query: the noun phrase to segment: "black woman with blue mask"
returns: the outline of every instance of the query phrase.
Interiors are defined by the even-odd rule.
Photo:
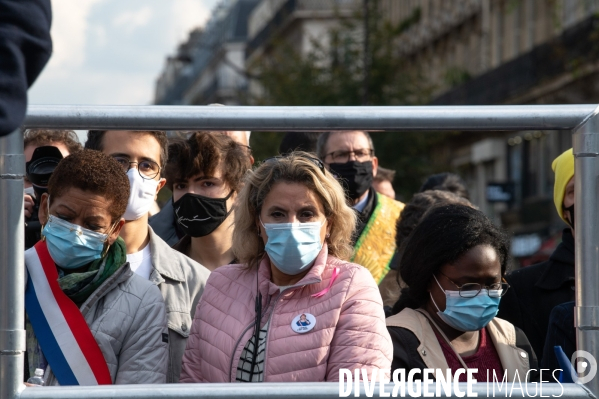
[[[181,382],[304,382],[339,381],[340,369],[364,369],[370,374],[375,370],[388,379],[392,353],[391,340],[385,326],[382,302],[376,283],[367,268],[348,262],[352,252],[350,240],[355,224],[355,214],[346,203],[343,188],[318,159],[303,152],[294,152],[287,156],[268,159],[247,175],[236,202],[233,247],[238,263],[219,267],[211,273],[197,308],[182,364]]]
[[[42,240],[25,252],[26,279],[25,300],[26,324],[26,379],[38,369],[43,370],[46,385],[97,385],[147,383],[165,383],[168,365],[168,332],[165,306],[159,289],[149,281],[133,273],[127,260],[125,244],[119,233],[125,221],[123,215],[127,207],[130,189],[127,176],[117,161],[99,151],[83,150],[67,156],[59,162],[48,182],[48,191],[41,196],[39,218],[42,225]]]
[[[453,204],[435,207],[428,211],[406,242],[402,244],[399,272],[405,288],[393,310],[399,312],[385,320],[393,342],[394,350],[392,369],[418,370],[431,369],[452,370],[452,376],[462,382],[467,382],[466,369],[479,369],[473,375],[479,381],[501,380],[505,377],[509,381],[537,378],[529,370],[537,368],[536,356],[523,332],[512,324],[496,317],[501,298],[510,287],[504,280],[509,253],[509,242],[505,233],[498,228],[481,212],[465,205]]]

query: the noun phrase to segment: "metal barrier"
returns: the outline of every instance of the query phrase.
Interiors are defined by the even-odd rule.
[[[169,398],[187,399],[198,398],[209,399],[214,398],[281,399],[331,399],[340,397],[339,383],[264,383],[251,385],[232,383],[230,384],[175,384],[102,386],[93,388],[85,387],[45,387],[27,388],[16,397],[20,399],[77,399],[82,398],[91,399],[124,398],[164,399]],[[513,391],[510,384],[504,384],[501,391],[483,383],[472,384],[472,392],[479,397],[496,397],[526,398],[541,395],[539,385],[531,384],[515,385]],[[567,399],[596,399],[583,385],[574,384],[544,384],[542,390],[543,397]],[[367,395],[363,385],[358,393],[359,397],[387,397],[393,392],[394,384],[386,384],[382,393],[378,383],[371,395]],[[459,391],[458,396],[453,389],[450,395],[445,395],[436,397],[458,397],[467,392],[467,384],[461,382],[458,386]],[[352,389],[347,398],[357,397]],[[420,385],[418,392],[424,392],[424,388]]]
[[[575,214],[577,230],[576,248],[576,321],[578,349],[588,351],[596,358],[599,353],[599,267],[599,209],[596,205],[599,199],[599,125],[597,105],[489,106],[457,107],[205,107],[131,106],[30,106],[24,128],[152,130],[259,130],[264,131],[359,130],[382,131],[448,130],[490,131],[497,130],[572,130],[576,171],[576,208],[586,210]],[[31,398],[118,398],[267,397],[278,398],[339,397],[339,384],[323,383],[239,385],[230,384],[153,385],[99,387],[23,388],[23,353],[25,349],[24,313],[23,214],[23,193],[24,161],[22,136],[18,131],[0,139],[0,399]],[[588,390],[579,385],[564,385],[561,397],[593,397]],[[544,384],[550,396],[558,397],[561,390],[558,384]],[[585,386],[596,394],[599,390],[599,378],[595,378]],[[479,396],[486,396],[487,385],[482,383],[474,387]],[[513,392],[499,392],[497,396],[512,396]],[[524,397],[526,393],[516,390],[515,397]],[[535,390],[530,383],[530,393]]]

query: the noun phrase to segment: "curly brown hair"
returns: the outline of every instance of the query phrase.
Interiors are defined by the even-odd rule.
[[[82,150],[83,148],[75,132],[70,130],[59,130],[37,129],[29,129],[24,132],[24,149],[31,145],[40,146],[50,145],[52,143],[61,143],[65,145],[71,154]]]
[[[241,189],[243,178],[247,171],[251,169],[251,160],[246,148],[227,136],[218,132],[199,131],[194,133],[185,141],[181,140],[173,142],[169,147],[169,160],[165,169],[165,175],[168,187],[172,190],[174,184],[188,179],[201,173],[205,176],[212,176],[217,168],[222,164],[222,178],[233,191],[237,192]]]
[[[88,191],[104,197],[106,201],[111,203],[110,210],[113,223],[123,216],[126,209],[129,197],[129,180],[119,163],[111,157],[98,151],[85,149],[70,155],[62,160],[55,169],[48,183],[48,192],[51,198],[58,198],[71,188],[77,188],[84,191]]]

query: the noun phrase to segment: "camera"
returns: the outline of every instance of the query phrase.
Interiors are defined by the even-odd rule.
[[[41,239],[41,224],[39,220],[39,202],[43,193],[47,192],[47,188],[48,182],[54,170],[63,157],[59,149],[53,146],[41,146],[34,150],[31,160],[26,163],[26,173],[28,180],[32,183],[35,194],[34,199],[34,205],[31,217],[26,219],[25,232],[25,249],[30,248]]]

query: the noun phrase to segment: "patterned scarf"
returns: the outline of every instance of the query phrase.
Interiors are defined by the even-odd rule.
[[[60,277],[58,281],[59,285],[63,291],[77,306],[81,306],[87,299],[103,282],[117,271],[126,261],[126,249],[125,244],[122,238],[118,237],[103,258],[94,261],[90,263],[86,271],[74,273],[66,274],[64,270],[58,267]]]

